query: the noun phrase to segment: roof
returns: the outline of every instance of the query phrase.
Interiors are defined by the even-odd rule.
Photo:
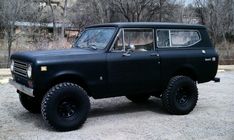
[[[132,28],[136,27],[137,28],[141,27],[145,28],[149,27],[148,28],[152,27],[163,28],[187,28],[192,29],[205,28],[205,26],[197,24],[190,24],[178,23],[162,22],[117,22],[115,23],[108,23],[92,25],[87,27],[87,28],[102,27],[111,27],[128,28]]]

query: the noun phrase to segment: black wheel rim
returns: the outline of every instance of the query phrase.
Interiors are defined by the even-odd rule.
[[[79,107],[77,103],[71,99],[65,99],[61,101],[58,106],[58,113],[60,117],[65,118],[69,118],[75,116],[77,116],[78,115],[78,111]]]
[[[181,105],[186,105],[184,104],[188,103],[189,100],[191,95],[190,94],[189,90],[187,88],[181,87],[182,88],[178,88],[176,94],[176,99],[177,103]]]

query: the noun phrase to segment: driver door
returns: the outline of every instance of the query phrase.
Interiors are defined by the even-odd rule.
[[[108,88],[109,92],[107,96],[116,96],[139,93],[145,94],[144,93],[156,91],[160,87],[158,87],[160,79],[160,72],[159,57],[158,53],[155,49],[154,29],[149,28],[145,29],[122,29],[117,36],[113,45],[110,51],[107,55],[108,82]]]

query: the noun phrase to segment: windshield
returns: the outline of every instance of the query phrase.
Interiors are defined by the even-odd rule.
[[[75,45],[73,46],[80,48],[90,48],[95,50],[100,49],[104,49],[107,45],[112,37],[115,31],[115,28],[89,28],[91,29],[86,29],[81,35],[75,43]]]

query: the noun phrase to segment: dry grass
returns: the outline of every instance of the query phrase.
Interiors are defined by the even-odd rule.
[[[24,37],[20,37],[13,43],[11,51],[12,53],[17,52],[27,51],[42,50],[62,49],[66,48],[70,48],[71,46],[71,42],[68,42],[66,38],[61,38],[55,41],[52,41],[48,39],[44,38],[42,38],[36,42],[32,42],[28,40],[28,39]],[[7,61],[8,55],[7,46],[8,45],[4,44],[4,40],[0,40],[0,68],[3,68],[7,67]]]
[[[220,64],[231,65],[229,64],[234,64],[234,43],[232,43],[226,42],[228,43],[223,42],[221,43],[216,45],[216,49],[219,55],[220,59]]]

